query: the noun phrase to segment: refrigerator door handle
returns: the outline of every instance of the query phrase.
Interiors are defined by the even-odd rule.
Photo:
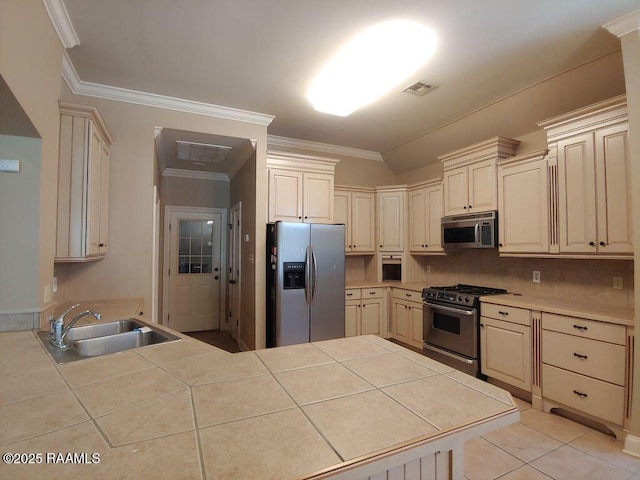
[[[311,261],[313,270],[312,273],[311,297],[311,301],[313,301],[315,296],[316,289],[318,276],[318,265],[315,253],[315,252],[312,247],[311,250]]]
[[[307,304],[310,304],[312,300],[312,276],[311,272],[312,264],[311,247],[307,245],[305,256],[305,299]]]

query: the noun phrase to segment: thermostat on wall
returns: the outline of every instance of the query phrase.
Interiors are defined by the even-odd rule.
[[[12,172],[16,173],[20,171],[20,160],[0,159],[0,172]]]

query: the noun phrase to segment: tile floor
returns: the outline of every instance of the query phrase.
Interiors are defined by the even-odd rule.
[[[219,330],[208,330],[206,331],[186,332],[185,334],[204,342],[232,353],[236,353],[241,351],[236,341],[232,337],[230,332]]]
[[[640,459],[622,453],[622,443],[609,436],[580,424],[554,414],[549,414],[532,409],[529,403],[516,398],[521,413],[520,422],[469,441],[465,445],[464,473],[467,480],[479,480],[640,480]]]

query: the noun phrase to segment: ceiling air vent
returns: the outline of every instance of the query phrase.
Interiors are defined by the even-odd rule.
[[[227,146],[177,140],[176,143],[176,156],[177,160],[180,160],[192,162],[200,164],[214,164],[223,162],[233,147]]]
[[[428,93],[436,89],[438,85],[432,82],[422,81],[418,81],[403,89],[403,92],[409,93],[418,96],[423,96]]]

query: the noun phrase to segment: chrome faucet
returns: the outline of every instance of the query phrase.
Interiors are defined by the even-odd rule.
[[[85,316],[93,315],[99,321],[101,317],[101,314],[88,310],[79,313],[72,318],[66,326],[65,323],[65,316],[74,309],[80,305],[76,303],[64,312],[55,320],[51,316],[49,320],[50,324],[50,341],[59,349],[65,350],[71,347],[70,345],[65,342],[66,335],[76,322]]]

